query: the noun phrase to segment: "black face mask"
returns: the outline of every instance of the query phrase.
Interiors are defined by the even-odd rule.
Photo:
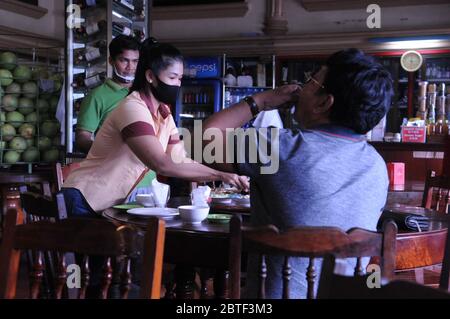
[[[156,78],[158,82],[158,86],[156,88],[152,83],[150,86],[152,93],[155,97],[159,101],[172,106],[175,106],[178,96],[180,90],[180,86],[173,85],[169,85],[160,80],[157,76]]]

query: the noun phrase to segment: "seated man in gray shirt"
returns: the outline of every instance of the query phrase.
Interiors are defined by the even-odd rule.
[[[216,166],[222,170],[233,171],[251,178],[251,220],[254,225],[274,224],[281,230],[296,226],[334,226],[346,230],[355,227],[376,230],[376,225],[387,198],[388,180],[385,162],[372,146],[366,142],[364,134],[371,130],[385,115],[391,104],[393,89],[391,75],[371,57],[356,49],[348,49],[331,55],[325,65],[300,87],[296,85],[289,85],[253,95],[227,109],[215,114],[206,121],[204,130],[215,128],[220,130],[224,141],[223,145],[227,155],[233,154],[234,161],[221,164],[216,161]],[[296,102],[295,119],[300,125],[300,129],[247,130],[245,138],[239,138],[241,134],[234,132],[233,136],[225,131],[231,128],[238,128],[262,111],[273,109],[291,103]],[[266,296],[270,298],[281,298],[281,271],[282,259],[271,258],[267,261],[268,273],[266,284]],[[306,278],[307,259],[296,259],[292,265],[291,293],[293,297],[302,298],[306,297]],[[250,259],[248,266],[248,286],[247,297],[256,297],[257,270],[254,260]],[[320,271],[320,263],[316,269]]]

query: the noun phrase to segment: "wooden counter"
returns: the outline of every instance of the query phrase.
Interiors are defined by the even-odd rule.
[[[395,204],[400,204],[412,206],[421,206],[422,202],[422,198],[424,189],[424,182],[420,181],[406,181],[404,185],[390,185],[388,195],[387,202],[387,206]]]
[[[429,170],[434,170],[438,175],[442,175],[444,164],[444,155],[449,148],[443,143],[413,143],[379,142],[370,142],[383,158],[387,162],[401,162],[405,163],[405,180],[425,181],[427,172]]]

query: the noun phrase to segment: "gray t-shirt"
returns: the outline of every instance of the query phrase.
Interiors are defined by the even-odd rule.
[[[255,133],[244,143],[237,143],[236,154],[244,155],[236,167],[239,174],[251,177],[251,220],[253,225],[275,224],[281,231],[294,226],[336,226],[346,231],[351,228],[358,227],[370,230],[376,230],[376,225],[387,198],[388,180],[385,162],[372,146],[366,142],[364,136],[356,134],[352,130],[327,123],[310,130],[268,130],[267,134]],[[291,296],[298,298],[306,298],[306,275],[307,259],[296,259],[291,265],[293,269],[291,284]],[[281,260],[273,258],[267,261],[268,275],[266,286],[267,298],[281,298]],[[256,297],[257,267],[254,259],[250,258],[248,266],[248,286],[247,297]],[[268,158],[260,155],[256,163],[251,163],[250,151],[252,147],[252,140],[259,146],[267,143]],[[261,169],[269,167],[273,171],[278,165],[278,171],[272,174],[262,174]],[[317,282],[320,274],[320,262],[316,268],[318,272]]]

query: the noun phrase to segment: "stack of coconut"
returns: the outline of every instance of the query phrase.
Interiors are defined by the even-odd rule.
[[[59,160],[60,132],[60,124],[55,118],[56,110],[59,99],[62,83],[61,74],[50,74],[46,68],[30,66],[30,64],[18,65],[17,56],[11,52],[0,52],[0,140],[1,164],[48,162],[54,162]],[[45,91],[42,89],[44,81],[47,85]]]

